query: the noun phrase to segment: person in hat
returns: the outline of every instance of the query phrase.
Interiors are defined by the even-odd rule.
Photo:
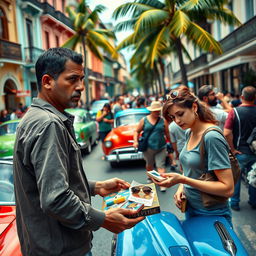
[[[159,173],[165,173],[166,171],[165,167],[166,151],[166,141],[170,141],[170,137],[169,133],[168,124],[166,120],[161,116],[162,104],[158,101],[153,101],[149,107],[146,108],[151,112],[147,117],[141,119],[134,133],[134,142],[133,146],[138,149],[138,141],[139,135],[142,131],[144,137],[147,138],[147,149],[143,152],[144,158],[146,162],[146,170],[150,171],[156,168],[154,168],[155,165]],[[163,192],[167,189],[161,186],[160,189]],[[151,179],[148,178],[148,182],[151,182]]]

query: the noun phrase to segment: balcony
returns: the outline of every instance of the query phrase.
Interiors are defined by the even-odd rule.
[[[22,59],[21,49],[21,45],[16,43],[11,42],[6,40],[0,39],[0,58],[2,58],[12,60],[16,60],[21,61]]]
[[[232,51],[232,49],[236,48],[254,39],[255,41],[256,37],[256,16],[253,17],[253,18],[249,20],[241,26],[235,30],[223,39],[220,42],[222,46],[223,52]]]
[[[25,59],[26,63],[35,63],[38,58],[44,51],[44,50],[34,47],[26,47],[25,49],[24,47],[25,53]]]
[[[71,28],[73,28],[73,26],[71,20],[61,12],[60,11],[56,11],[54,7],[50,5],[46,2],[44,2],[43,4],[42,2],[43,15],[49,14],[49,15],[66,25]]]

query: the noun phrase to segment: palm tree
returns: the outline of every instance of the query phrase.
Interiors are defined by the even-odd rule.
[[[99,16],[100,13],[105,10],[105,7],[101,5],[97,5],[94,10],[90,11],[86,0],[81,0],[75,5],[66,6],[66,10],[73,24],[73,28],[76,33],[63,44],[62,47],[70,48],[74,50],[79,43],[82,43],[84,59],[85,89],[86,87],[86,103],[87,109],[89,106],[89,84],[87,64],[87,56],[86,47],[98,58],[103,61],[103,56],[99,48],[102,48],[106,51],[111,54],[113,58],[117,58],[118,55],[115,49],[109,41],[109,38],[116,38],[113,32],[107,29],[98,28],[98,24],[100,23]]]
[[[207,20],[218,20],[225,24],[234,25],[240,25],[240,22],[230,10],[224,7],[228,0],[164,0],[163,2],[159,0],[136,0],[119,6],[114,12],[112,16],[116,19],[130,14],[131,18],[125,21],[120,22],[116,27],[116,31],[120,31],[128,29],[132,29],[133,33],[118,45],[118,49],[122,49],[131,45],[135,46],[137,52],[147,45],[149,49],[147,57],[147,61],[153,69],[155,59],[159,57],[163,57],[163,52],[166,48],[177,54],[180,66],[183,84],[187,85],[187,74],[183,56],[185,48],[182,43],[183,38],[187,38],[187,42],[191,42],[197,47],[207,52],[214,52],[221,55],[222,51],[220,44],[202,27]]]

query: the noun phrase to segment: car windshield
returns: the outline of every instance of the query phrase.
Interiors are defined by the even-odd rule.
[[[122,126],[126,125],[135,124],[139,122],[142,118],[148,115],[148,113],[141,113],[137,114],[136,113],[132,114],[121,116],[116,119],[116,126]]]
[[[12,164],[8,164],[0,163],[0,205],[13,204],[14,204],[14,194],[13,175],[13,166]]]
[[[78,115],[75,115],[74,122],[75,123],[79,123],[83,122],[83,117]]]
[[[108,103],[108,101],[98,101],[100,102],[96,101],[92,104],[91,110],[94,111],[96,111],[102,109],[105,103]]]
[[[0,127],[0,135],[14,134],[16,133],[17,125],[18,127],[18,122],[14,122],[16,123],[11,123],[5,124],[1,126]]]

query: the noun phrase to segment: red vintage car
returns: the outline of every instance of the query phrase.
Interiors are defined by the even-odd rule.
[[[110,133],[106,137],[103,145],[103,149],[105,156],[105,160],[109,161],[112,167],[116,167],[120,161],[135,160],[139,160],[144,158],[142,152],[137,152],[133,146],[133,135],[139,121],[150,113],[146,108],[135,108],[133,109],[129,109],[120,111],[115,115],[114,120],[114,127]]]
[[[20,243],[17,234],[16,222],[15,203],[14,193],[13,176],[13,166],[12,161],[0,160],[0,232],[1,236],[0,241],[0,255],[7,256],[21,256]]]

